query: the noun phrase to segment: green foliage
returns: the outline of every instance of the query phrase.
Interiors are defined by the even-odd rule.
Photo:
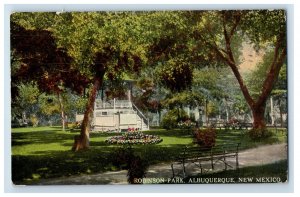
[[[254,98],[256,98],[261,94],[262,90],[262,86],[265,79],[265,77],[268,73],[270,69],[270,67],[273,61],[274,55],[274,49],[267,51],[264,56],[262,62],[258,63],[254,71],[249,74],[246,81],[249,88]],[[287,74],[286,70],[287,66],[288,65],[284,64],[281,69],[277,80],[274,85],[274,88],[271,94],[275,94],[281,93],[287,89]]]
[[[245,11],[246,13],[243,17],[241,23],[241,30],[243,30],[249,39],[255,44],[257,48],[264,46],[275,41],[277,36],[283,33],[285,34],[286,30],[286,14],[285,10],[282,10],[279,9],[275,10],[257,10]]]
[[[246,113],[250,111],[248,110],[250,110],[248,105],[243,96],[239,94],[233,96],[234,102],[232,105],[232,109],[234,114],[239,115],[245,114]]]
[[[177,128],[180,121],[184,121],[188,119],[188,115],[186,113],[183,109],[177,108],[178,109],[173,109],[169,111],[163,116],[161,124],[163,128],[168,129],[170,129]]]
[[[66,87],[80,91],[87,87],[87,83],[105,73],[104,79],[116,82],[122,81],[126,75],[137,77],[142,67],[146,65],[151,69],[155,70],[155,76],[151,76],[151,80],[142,80],[148,87],[139,87],[146,91],[141,96],[143,102],[148,104],[142,107],[147,110],[152,107],[149,101],[153,90],[152,82],[158,83],[172,92],[174,96],[168,96],[165,100],[165,107],[202,106],[204,99],[221,102],[224,98],[235,104],[236,98],[227,99],[236,94],[223,89],[231,84],[236,85],[236,81],[224,82],[228,77],[219,77],[220,71],[214,68],[228,66],[239,67],[243,41],[252,43],[257,47],[274,48],[276,41],[286,32],[286,15],[284,10],[243,10],[230,10],[226,11],[169,11],[147,12],[79,12],[47,13],[15,13],[11,15],[12,39],[12,64],[13,82],[19,81],[18,74],[22,74],[29,81],[38,81],[40,91],[55,92],[61,92]],[[21,64],[22,54],[28,58],[32,58],[39,63]],[[111,90],[118,93],[113,95],[124,96],[121,85]],[[161,108],[160,98],[154,100],[156,110]],[[240,84],[244,94],[248,91],[246,86]],[[284,40],[279,49],[286,48]],[[44,66],[40,63],[45,62],[51,66]],[[23,38],[32,35],[29,40]],[[71,82],[74,76],[76,83]],[[239,71],[234,71],[237,77]],[[247,103],[253,98],[247,98]],[[204,67],[209,69],[197,70]],[[65,71],[72,70],[71,74]],[[33,39],[37,36],[41,39]],[[280,86],[286,86],[283,82]],[[68,73],[69,77],[63,73]]]
[[[164,86],[168,88],[173,92],[180,92],[187,89],[190,89],[191,87],[192,82],[193,78],[193,69],[190,65],[183,61],[179,59],[179,60],[175,58],[168,61],[164,64],[162,64],[158,72],[158,76],[160,77],[160,81]]]
[[[266,139],[272,137],[273,133],[268,130],[265,128],[256,128],[258,129],[254,128],[256,129],[251,129],[248,133],[251,139],[253,140],[257,140]]]
[[[18,90],[19,94],[18,101],[21,106],[26,107],[26,106],[35,104],[38,100],[38,96],[40,95],[40,92],[36,84],[31,82],[26,84],[22,83],[18,86],[19,92]]]
[[[174,108],[184,106],[188,106],[195,107],[204,103],[204,99],[202,95],[195,91],[194,92],[190,91],[183,91],[183,92],[172,94],[167,95],[165,99],[162,102],[162,103],[164,107],[173,109]]]
[[[99,66],[104,66],[106,71],[106,76],[110,79],[118,78],[125,72],[130,73],[133,69],[136,73],[145,59],[145,48],[148,43],[148,38],[152,35],[143,30],[147,29],[148,24],[142,19],[147,15],[141,12],[137,13],[133,12],[72,12],[70,13],[62,13],[56,16],[57,23],[53,30],[57,36],[57,41],[59,45],[67,47],[69,55],[74,58],[75,62],[85,74],[92,76]],[[95,59],[96,55],[100,53],[103,58]],[[89,24],[85,22],[89,20]]]
[[[36,115],[35,114],[31,114],[33,115],[30,115],[30,123],[31,123],[33,127],[37,127],[39,122],[39,121]]]
[[[182,121],[178,122],[178,127],[181,129],[191,129],[195,127],[196,125],[195,118],[193,117],[189,117],[191,118],[185,121]]]
[[[215,99],[218,100],[229,97],[231,92],[230,91],[235,88],[235,80],[233,83],[232,80],[231,81],[229,70],[225,68],[207,67],[206,67],[202,69],[198,69],[194,71],[193,86],[193,91],[198,93],[211,100]],[[231,85],[229,87],[229,81]]]
[[[87,98],[81,97],[77,97],[74,102],[74,104],[73,108],[76,109],[77,112],[80,113],[84,113],[85,107],[86,109],[87,102]]]
[[[55,17],[56,13],[54,12],[23,12],[21,13],[13,13],[11,16],[11,21],[18,21],[18,23],[27,29],[47,29],[52,26],[56,23]]]
[[[37,83],[32,82],[30,83],[20,83],[22,84],[16,86],[17,90],[17,96],[12,101],[12,111],[11,109],[12,115],[12,120],[16,118],[21,118],[23,112],[26,112],[30,114],[33,113],[35,113],[35,106],[38,102],[38,99],[41,93],[38,88],[36,84]]]
[[[60,109],[59,102],[57,96],[53,95],[48,95],[44,94],[40,96],[39,101],[39,109],[41,113],[46,115],[49,116],[50,116],[56,113],[60,113]]]
[[[213,102],[208,102],[206,110],[207,110],[206,112],[209,118],[210,117],[214,117],[218,114],[219,110],[217,105]]]
[[[284,64],[281,69],[279,73],[278,79],[275,85],[274,89],[277,90],[287,90],[287,64]]]
[[[137,79],[137,81],[136,86],[134,86],[132,94],[133,94],[133,101],[138,108],[143,111],[147,111],[158,112],[156,111],[160,109],[160,100],[159,102],[156,96],[158,96],[157,93],[158,91],[157,82],[153,81],[155,80],[145,73],[150,71],[145,71],[145,70],[141,72],[146,76],[142,76]],[[150,74],[150,73],[146,73],[148,74]]]

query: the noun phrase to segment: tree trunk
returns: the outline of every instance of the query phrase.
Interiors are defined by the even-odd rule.
[[[273,98],[274,97],[270,96],[270,110],[271,124],[273,127],[275,124],[275,114],[274,109]]]
[[[281,104],[281,100],[279,99],[278,103],[280,116],[280,126],[283,127],[283,112]]]
[[[62,131],[65,131],[65,123],[66,125],[65,120],[65,114],[64,107],[61,95],[61,93],[58,93],[58,98],[60,106],[61,114],[62,129]]]
[[[158,122],[157,126],[160,126],[161,124],[161,110],[157,110],[158,118]]]
[[[205,116],[206,126],[207,128],[209,124],[208,111],[208,102],[206,98],[205,103]]]
[[[264,115],[265,109],[265,105],[259,105],[261,106],[256,106],[252,109],[253,119],[253,128],[256,129],[264,129],[266,125],[265,126]]]
[[[94,82],[92,88],[90,92],[88,101],[86,109],[84,116],[84,118],[82,122],[80,135],[74,137],[74,144],[72,148],[73,151],[77,151],[89,148],[89,139],[90,125],[92,116],[94,109],[94,105],[96,98],[97,92],[101,86],[103,81],[103,78],[104,72],[103,75],[99,76],[94,78]]]
[[[280,126],[283,127],[284,127],[283,120],[283,113],[280,109]]]
[[[279,74],[279,72],[284,62],[286,57],[287,49],[285,45],[285,32],[282,32],[277,38],[275,45],[274,53],[274,57],[272,62],[270,66],[270,69],[263,83],[262,89],[262,93],[261,93],[256,101],[252,98],[246,85],[243,80],[235,61],[233,53],[231,47],[231,39],[236,30],[237,25],[239,21],[237,21],[236,25],[232,27],[232,29],[227,33],[225,15],[223,18],[223,30],[226,46],[225,51],[220,49],[215,45],[211,45],[217,53],[222,60],[228,65],[229,65],[239,84],[241,90],[247,102],[251,109],[253,116],[254,121],[253,126],[254,129],[260,129],[265,128],[264,116],[264,112],[266,104],[266,101],[272,90],[275,82]]]

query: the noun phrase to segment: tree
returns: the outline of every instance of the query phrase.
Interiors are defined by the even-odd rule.
[[[266,10],[261,10],[257,11],[253,11],[209,11],[200,19],[198,25],[195,30],[195,36],[207,47],[211,49],[222,62],[230,67],[238,82],[243,95],[251,110],[254,119],[253,126],[256,129],[261,129],[265,127],[264,116],[266,101],[271,92],[280,70],[286,58],[286,33],[285,10],[276,10],[272,11]],[[241,46],[236,40],[241,37],[254,43],[256,47],[262,47],[263,45],[274,48],[273,59],[269,67],[270,68],[265,78],[258,98],[256,99],[251,95],[239,71],[239,60],[236,51],[238,51]]]
[[[62,125],[63,131],[65,128],[65,110],[61,95],[64,91],[65,87],[67,87],[78,93],[82,93],[83,89],[89,82],[79,71],[71,66],[72,59],[66,52],[64,48],[57,47],[53,33],[47,30],[33,29],[26,29],[19,24],[18,24],[20,17],[26,17],[26,14],[22,13],[17,13],[13,15],[12,14],[11,27],[12,65],[12,71],[11,75],[12,79],[12,100],[14,101],[18,94],[15,88],[19,82],[28,82],[35,81],[39,89],[44,92],[57,95],[60,105]],[[49,19],[53,15],[47,15]],[[31,16],[31,13],[27,14]]]
[[[130,72],[138,72],[143,63],[145,56],[145,48],[148,41],[147,38],[149,32],[145,32],[143,26],[147,24],[142,19],[144,13],[126,12],[89,12],[87,13],[63,13],[57,16],[58,20],[58,24],[54,30],[58,39],[59,44],[67,47],[68,52],[73,59],[76,66],[81,69],[85,76],[91,79],[92,83],[87,104],[82,123],[80,136],[76,136],[73,148],[76,151],[89,148],[89,141],[90,123],[97,92],[101,87],[104,80],[116,81],[122,78],[123,73]],[[85,23],[88,19],[89,23]]]
[[[91,87],[82,125],[80,136],[76,137],[73,148],[75,151],[88,148],[89,144],[90,121],[97,92],[102,85],[104,79],[113,81],[122,78],[123,72],[138,72],[146,57],[146,49],[160,27],[151,19],[160,20],[160,24],[164,22],[155,11],[147,13],[141,12],[80,12],[76,13],[71,13],[15,13],[12,18],[28,30],[28,34],[32,34],[36,33],[39,38],[43,37],[39,34],[54,35],[55,39],[50,38],[45,40],[51,42],[43,48],[49,51],[49,46],[56,50],[55,45],[59,49],[63,48],[62,52],[65,58],[70,58],[67,64],[61,67],[69,68],[68,65],[73,69],[80,70],[80,74],[84,75],[86,79],[92,81]],[[50,54],[57,54],[53,52],[42,54],[43,58],[49,57]],[[30,46],[28,41],[25,48]],[[40,25],[39,20],[44,20]],[[38,39],[46,43],[43,39]]]
[[[277,103],[280,113],[280,120],[282,127],[283,125],[283,113],[284,109],[283,109],[286,102],[287,86],[287,67],[285,63],[281,68],[278,77],[277,81],[275,83],[271,93],[270,93],[268,106],[269,104],[270,106],[270,110],[269,108],[270,113],[271,123],[273,126],[275,123],[275,118],[274,107]],[[261,94],[261,87],[263,84],[263,79],[266,74],[269,70],[269,66],[271,65],[273,58],[273,53],[274,53],[273,49],[270,49],[266,51],[262,61],[256,66],[255,70],[248,75],[246,81],[250,91],[254,97],[258,97],[259,94]]]
[[[12,110],[12,121],[21,120],[22,124],[27,124],[29,116],[35,113],[35,108],[36,108],[35,104],[38,103],[38,98],[41,94],[35,83],[31,82],[26,84],[22,83],[17,86],[17,89],[18,95],[16,96],[11,104]]]

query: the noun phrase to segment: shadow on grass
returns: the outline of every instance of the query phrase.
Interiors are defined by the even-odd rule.
[[[235,143],[241,143],[241,145],[239,148],[240,150],[257,147],[261,145],[262,145],[287,142],[285,137],[281,134],[277,132],[273,132],[271,136],[267,138],[265,138],[258,140],[252,140],[249,135],[248,130],[222,130],[217,132],[217,136],[216,143],[218,144]]]
[[[191,138],[193,133],[193,131],[189,129],[174,129],[172,130],[158,130],[148,131],[144,131],[144,133],[153,135],[157,135],[161,137],[176,137]]]
[[[12,132],[11,137],[12,135],[12,146],[20,145],[18,146],[29,144],[43,144],[56,143],[60,141],[68,140],[73,139],[74,134],[72,134],[65,132],[60,132],[53,130],[48,130],[50,131],[44,130],[46,131],[41,131],[23,132],[25,133],[19,132]]]
[[[120,135],[120,133],[93,133],[91,136],[90,149],[83,151],[77,152],[58,150],[45,151],[35,150],[34,155],[12,155],[12,179],[15,184],[29,184],[35,180],[82,174],[90,174],[108,171],[120,170],[121,166],[116,163],[116,159],[118,155],[118,150],[122,149],[122,145],[109,145],[103,141],[109,136]],[[57,143],[63,146],[72,147],[75,133],[69,133],[60,131],[60,129],[55,130],[45,129],[41,131],[12,132],[12,147],[33,144],[43,144],[46,146],[50,143]],[[186,144],[180,144],[175,141],[179,139],[174,139],[175,143],[171,144],[141,145],[133,145],[134,154],[147,161],[149,165],[156,164],[156,163],[173,161]],[[256,142],[249,142],[248,135],[242,135],[237,131],[222,131],[217,131],[217,143],[236,142],[244,143],[248,147],[254,146]],[[161,137],[188,138],[192,138],[191,130],[156,130],[144,132],[150,134],[157,135]]]
[[[40,178],[51,178],[65,176],[94,173],[106,171],[111,170],[115,170],[113,166],[113,162],[114,158],[113,154],[117,148],[113,147],[107,147],[104,150],[91,148],[91,149],[84,151],[76,152],[68,151],[43,151],[41,155],[33,155],[19,156],[21,155],[12,156],[12,181],[16,184],[25,184]]]
[[[78,152],[66,151],[37,151],[36,155],[28,155],[24,156],[18,155],[12,156],[12,181],[17,185],[23,184],[27,185],[42,179],[62,177],[67,177],[72,175],[91,174],[109,171],[121,170],[122,166],[118,163],[117,164],[118,153],[122,148],[122,146],[109,146],[103,142],[92,142],[90,149]],[[137,145],[132,147],[135,155],[139,156],[149,164],[149,165],[165,161],[170,161],[177,155],[180,148],[182,147],[174,145],[168,147],[153,145]]]

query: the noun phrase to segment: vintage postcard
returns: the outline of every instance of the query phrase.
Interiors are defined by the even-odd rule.
[[[262,183],[283,184],[289,182],[288,171],[288,99],[287,72],[288,68],[287,37],[287,9],[225,10],[198,10],[77,12],[73,11],[45,12],[15,12],[10,15],[11,113],[11,159],[12,181],[14,185],[84,185],[129,184],[229,184]]]

